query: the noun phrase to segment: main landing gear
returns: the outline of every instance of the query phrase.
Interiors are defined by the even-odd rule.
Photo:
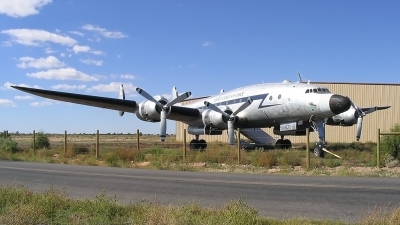
[[[275,148],[280,149],[290,149],[292,146],[292,144],[290,140],[288,139],[284,139],[284,137],[285,136],[281,135],[281,139],[278,139],[275,144]]]
[[[196,139],[192,139],[190,142],[189,146],[190,150],[197,150],[204,151],[207,147],[207,143],[204,139],[200,139],[199,141],[199,135],[196,135]]]

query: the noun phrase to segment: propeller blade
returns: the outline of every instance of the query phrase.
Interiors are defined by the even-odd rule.
[[[366,111],[362,113],[365,115],[366,115],[370,113],[375,112],[377,109],[377,107],[373,107],[369,109]]]
[[[165,107],[166,108],[168,108],[173,105],[177,103],[181,102],[187,98],[191,95],[191,92],[188,92],[184,93],[180,95],[171,101],[166,104]]]
[[[125,94],[123,86],[123,84],[120,84],[119,99],[121,99],[125,100]],[[122,117],[124,115],[124,111],[119,111],[119,115]]]
[[[357,127],[356,136],[356,140],[359,141],[361,135],[362,127],[363,117],[359,116],[361,117],[358,117],[357,122]]]
[[[235,116],[239,113],[245,109],[251,104],[253,100],[249,98],[250,99],[246,100],[247,101],[243,103],[236,111],[232,113],[232,116]]]
[[[166,139],[166,116],[167,112],[166,110],[162,110],[160,114],[160,138],[163,143]]]
[[[234,133],[234,120],[230,120],[226,123],[228,123],[228,132],[229,144],[231,145],[235,145],[236,143]]]
[[[230,118],[230,115],[226,113],[219,108],[213,104],[207,101],[204,102],[204,103],[206,107],[207,107],[213,110],[214,111],[221,113],[221,114],[227,118]]]
[[[138,93],[148,100],[153,102],[160,107],[163,108],[163,105],[152,97],[152,96],[142,89],[138,87],[137,86],[136,90]]]

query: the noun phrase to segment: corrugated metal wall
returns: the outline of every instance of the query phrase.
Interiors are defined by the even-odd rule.
[[[400,84],[370,84],[348,83],[326,83],[312,82],[315,84],[328,88],[331,92],[347,96],[359,107],[385,106],[390,104],[391,108],[385,110],[382,110],[369,114],[363,118],[363,128],[360,141],[363,142],[376,142],[377,138],[377,129],[379,128],[383,131],[389,131],[396,123],[400,123],[399,104],[400,88]],[[327,142],[352,142],[356,141],[355,137],[356,133],[356,125],[350,127],[326,126],[326,138]],[[209,142],[226,142],[228,139],[225,131],[222,135],[218,135],[212,136],[204,135],[200,138],[204,139]],[[176,127],[176,136],[177,140],[183,140],[183,129],[187,129],[186,125],[180,122],[177,122]],[[292,141],[292,143],[304,143],[305,137],[303,136],[284,136]],[[265,128],[264,130],[273,137],[280,138],[279,136],[273,135],[272,128]],[[310,136],[310,141],[313,142],[317,140],[316,134],[313,132]],[[190,140],[195,137],[189,134],[186,140]],[[197,99],[184,102],[183,104],[199,100]]]

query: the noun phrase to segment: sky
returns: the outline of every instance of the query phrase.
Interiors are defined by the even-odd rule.
[[[134,90],[138,86],[153,96],[160,95],[170,99],[172,87],[176,86],[180,93],[191,91],[193,98],[217,94],[222,89],[226,90],[257,83],[281,82],[286,79],[298,81],[297,72],[301,73],[304,80],[320,82],[400,83],[400,1],[390,0],[383,1],[345,0],[326,1],[314,0],[271,0],[267,1],[209,0],[198,1],[180,0],[161,0],[147,1],[141,0],[97,1],[85,0],[0,0],[0,129],[12,132],[29,133],[34,130],[49,133],[93,133],[136,133],[137,129],[146,134],[159,134],[159,123],[150,123],[139,120],[134,114],[125,114],[122,118],[116,111],[49,100],[12,89],[11,85],[39,88],[51,90],[118,98],[119,84],[124,84],[127,99],[139,102],[146,100]],[[168,121],[167,134],[175,134],[175,121]]]

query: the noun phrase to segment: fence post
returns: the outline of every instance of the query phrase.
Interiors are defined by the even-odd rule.
[[[67,153],[67,132],[65,129],[64,136],[64,153]]]
[[[380,128],[378,128],[377,133],[377,168],[380,168]]]
[[[97,130],[96,135],[96,159],[99,159],[99,130]]]
[[[34,153],[35,155],[35,140],[36,142],[35,134],[35,130],[33,130],[33,145],[32,145]]]
[[[183,129],[183,160],[186,161],[186,149],[187,151],[186,147],[186,143],[187,145],[186,140],[186,129]]]
[[[309,137],[310,131],[309,133],[309,129],[307,126],[306,131],[306,168],[310,168],[310,148]]]
[[[137,150],[139,154],[140,148],[140,133],[138,128],[137,131]]]
[[[237,146],[238,160],[238,164],[240,164],[241,160],[241,153],[240,138],[240,128],[238,128],[237,135],[238,133],[237,138]]]
[[[8,138],[9,137],[8,130],[5,130],[5,137]]]

